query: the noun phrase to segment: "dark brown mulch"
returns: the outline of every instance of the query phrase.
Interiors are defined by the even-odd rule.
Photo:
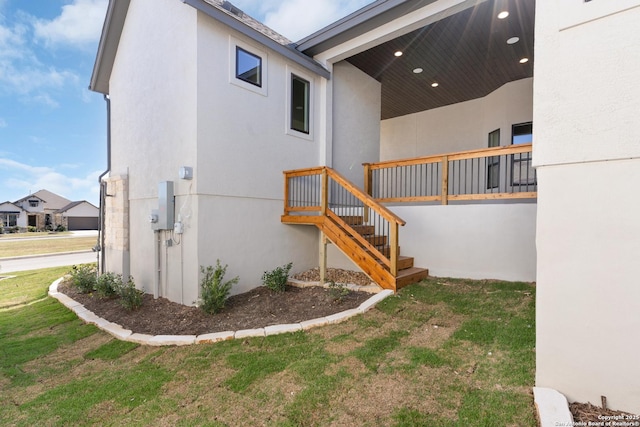
[[[352,292],[337,301],[328,289],[317,287],[302,288],[287,286],[286,291],[282,293],[276,293],[264,287],[259,287],[248,292],[230,297],[222,311],[214,315],[207,314],[198,308],[185,306],[162,298],[154,299],[152,295],[144,294],[142,307],[133,311],[127,311],[122,307],[117,299],[101,299],[95,294],[81,294],[73,287],[63,283],[59,287],[59,291],[82,304],[96,315],[136,333],[155,335],[198,335],[207,333],[259,328],[272,325],[295,323],[329,315],[357,307],[372,295],[365,292]]]
[[[590,421],[595,425],[599,423],[610,421],[637,423],[639,424],[630,424],[632,425],[640,425],[640,417],[624,412],[607,409],[587,403],[586,404],[574,402],[569,405],[569,408],[572,414],[575,423],[586,423],[588,426]],[[605,417],[618,417],[616,418],[603,418]]]

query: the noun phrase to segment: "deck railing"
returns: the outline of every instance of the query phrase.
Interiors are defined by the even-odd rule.
[[[531,167],[532,153],[532,144],[521,144],[504,147],[499,147],[402,160],[398,160],[364,164],[365,181],[365,192],[378,202],[396,203],[401,202],[438,202],[445,205],[452,201],[530,198],[537,198],[537,182],[536,171]]]
[[[317,167],[308,169],[285,171],[284,204],[284,212],[291,222],[294,217],[299,223],[314,223],[322,228],[323,218],[328,218],[335,230],[339,231],[333,234],[340,239],[343,232],[348,238],[343,243],[348,246],[354,243],[373,257],[373,262],[383,265],[388,272],[395,277],[398,271],[397,264],[399,248],[398,228],[406,222],[378,203],[335,171],[326,167]],[[362,226],[367,227],[370,232],[362,233],[354,229]]]

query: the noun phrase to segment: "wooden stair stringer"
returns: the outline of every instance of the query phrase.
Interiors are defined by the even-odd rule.
[[[316,224],[324,233],[327,238],[334,244],[375,282],[383,288],[396,292],[396,280],[394,276],[380,264],[376,258],[358,245],[356,241],[337,224],[327,217],[323,221]]]

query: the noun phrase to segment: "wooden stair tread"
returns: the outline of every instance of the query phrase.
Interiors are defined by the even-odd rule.
[[[410,284],[416,283],[423,279],[427,278],[429,270],[427,269],[416,267],[412,267],[410,268],[398,271],[398,275],[396,277],[396,289],[399,289]]]

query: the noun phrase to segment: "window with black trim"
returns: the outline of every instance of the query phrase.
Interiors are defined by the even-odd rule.
[[[1,222],[4,227],[13,227],[17,226],[17,222],[18,214],[10,213],[0,213],[0,224]]]
[[[294,74],[291,74],[291,115],[290,126],[292,130],[308,134],[310,133],[309,111],[310,105],[310,82]]]
[[[500,160],[500,156],[493,156],[487,158],[487,189],[490,189],[499,187],[499,182]],[[500,147],[500,129],[496,129],[488,134],[488,147]]]
[[[512,186],[527,186],[536,184],[536,173],[532,166],[532,157],[531,152],[526,152],[528,153],[512,154],[511,175]],[[532,143],[532,122],[526,122],[512,125],[512,145],[523,144],[527,144]]]
[[[258,87],[262,87],[262,58],[247,51],[236,45],[236,78],[256,86]]]

